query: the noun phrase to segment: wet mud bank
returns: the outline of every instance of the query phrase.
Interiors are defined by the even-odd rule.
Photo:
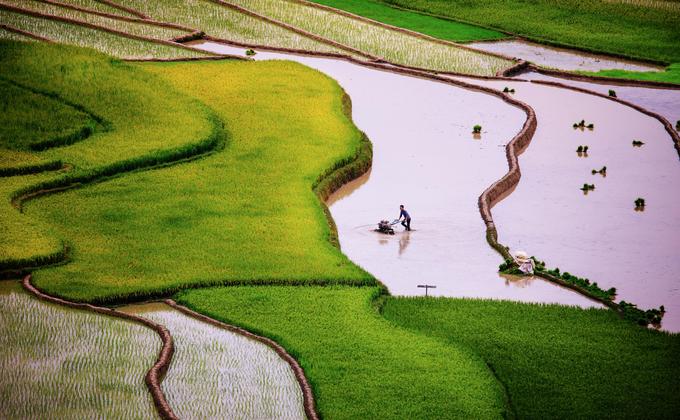
[[[495,96],[431,80],[363,67],[348,62],[323,58],[257,51],[256,59],[284,59],[296,61],[319,70],[338,81],[352,99],[354,122],[373,142],[373,167],[369,174],[341,188],[329,200],[330,210],[336,223],[343,252],[379,279],[396,295],[423,295],[421,284],[437,285],[428,293],[441,296],[475,297],[569,304],[590,307],[598,304],[570,290],[565,290],[541,279],[534,279],[529,287],[518,287],[519,283],[507,280],[496,273],[500,258],[486,243],[486,226],[480,220],[477,202],[480,193],[507,173],[508,167],[505,145],[522,129],[527,117],[523,111],[501,101]],[[379,220],[396,218],[401,203],[413,214],[413,232],[403,232],[400,227],[393,237],[372,231]],[[244,53],[242,49],[211,42],[192,44],[219,53]],[[481,136],[473,136],[472,129],[475,124],[483,125]]]
[[[515,96],[531,105],[536,112],[539,124],[531,145],[519,159],[523,177],[515,191],[494,207],[494,220],[502,243],[513,250],[522,249],[547,262],[549,267],[556,267],[598,283],[604,290],[614,286],[618,292],[617,299],[636,303],[642,308],[654,308],[664,305],[666,310],[662,328],[671,331],[680,331],[680,261],[675,254],[680,244],[680,190],[676,187],[680,174],[680,165],[667,131],[659,121],[632,108],[608,99],[566,89],[526,82],[496,81],[476,81],[481,84],[501,90],[507,86],[516,90]],[[574,128],[573,124],[583,119],[594,124],[594,129]],[[636,210],[636,198],[644,198],[645,206]],[[585,192],[581,190],[583,184],[592,184],[596,189]],[[576,153],[578,146],[590,147],[586,153]],[[644,142],[639,146],[633,146],[633,140]],[[598,172],[606,166],[605,174]]]

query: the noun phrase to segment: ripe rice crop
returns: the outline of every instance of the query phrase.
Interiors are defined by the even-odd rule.
[[[187,31],[153,25],[124,21],[100,16],[67,8],[35,0],[3,0],[5,3],[26,9],[39,12],[77,20],[98,25],[128,33],[157,39],[168,40],[178,36],[185,35]]]
[[[133,323],[97,314],[65,308],[37,300],[23,291],[17,282],[3,281],[0,285],[0,387],[0,416],[6,418],[154,418],[156,413],[144,380],[145,373],[153,364],[162,343],[153,330]]]
[[[187,25],[204,31],[209,35],[243,43],[258,44],[280,47],[309,50],[323,52],[343,52],[333,47],[316,41],[279,27],[218,5],[209,1],[193,0],[168,0],[158,1],[136,0],[119,0],[118,3],[138,10],[158,20]]]
[[[123,310],[147,318],[167,327],[174,339],[175,349],[172,363],[162,384],[163,389],[170,405],[179,418],[209,418],[304,419],[301,389],[289,365],[267,346],[261,343],[195,319],[162,303],[128,306]]]
[[[53,234],[38,221],[28,218],[10,206],[10,200],[21,193],[62,186],[75,182],[84,182],[101,177],[181,159],[214,149],[221,143],[221,128],[205,106],[173,89],[168,83],[140,69],[91,50],[53,44],[0,41],[0,78],[48,96],[94,115],[107,130],[98,131],[86,139],[67,146],[52,148],[35,154],[42,160],[63,162],[72,165],[72,171],[25,176],[0,178],[0,189],[4,202],[0,217],[0,269],[48,262],[63,251],[61,238],[50,238]],[[13,108],[10,97],[3,95],[0,100],[4,108]],[[43,121],[46,126],[56,126],[54,122]]]
[[[171,58],[204,56],[207,54],[173,47],[144,41],[131,39],[106,32],[57,21],[29,16],[0,9],[0,21],[15,27],[62,43],[92,48],[96,49],[110,55],[123,58]]]
[[[495,75],[497,71],[509,67],[513,63],[508,60],[448,45],[444,45],[330,12],[301,4],[287,1],[259,0],[228,0],[233,3],[316,34],[399,64],[421,67],[439,71],[457,72],[478,75]]]

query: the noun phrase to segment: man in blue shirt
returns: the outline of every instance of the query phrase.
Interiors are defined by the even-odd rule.
[[[410,226],[411,220],[411,218],[409,214],[406,210],[404,206],[405,205],[400,205],[400,212],[399,219],[397,220],[401,220],[401,223],[403,227],[404,225],[406,231],[410,231],[411,230]]]

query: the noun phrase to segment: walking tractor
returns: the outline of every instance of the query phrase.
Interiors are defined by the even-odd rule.
[[[395,221],[390,222],[386,220],[381,220],[378,224],[378,228],[375,230],[384,234],[394,235],[395,234],[394,230],[392,226],[393,226],[398,223],[398,220],[393,220]]]

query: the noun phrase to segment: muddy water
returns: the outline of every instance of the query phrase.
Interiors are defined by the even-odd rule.
[[[175,413],[181,418],[242,418],[275,419],[305,419],[301,390],[291,368],[270,348],[260,343],[192,318],[162,303],[125,306],[122,311],[145,317],[163,325],[169,330],[175,342],[175,352],[172,363],[162,384],[163,391]]]
[[[566,79],[545,75],[535,72],[528,72],[520,75],[519,78],[531,80],[542,80],[561,83],[571,86],[579,87],[603,94],[608,95],[610,90],[614,90],[618,98],[625,100],[655,112],[663,116],[675,125],[676,121],[680,121],[680,89],[666,89],[643,87],[618,85],[588,82],[575,80]]]
[[[354,123],[368,135],[374,145],[374,162],[370,173],[341,189],[329,201],[332,215],[337,225],[343,252],[383,282],[394,295],[421,295],[425,292],[418,285],[437,285],[429,293],[433,295],[497,298],[531,302],[555,302],[586,307],[595,305],[580,295],[535,278],[529,286],[501,278],[496,271],[501,259],[485,242],[485,229],[477,207],[477,199],[481,192],[508,171],[503,145],[520,130],[526,114],[492,96],[459,88],[446,84],[369,69],[343,61],[259,52],[255,59],[290,59],[320,70],[338,81],[352,98]],[[399,227],[395,236],[387,236],[373,231],[379,219],[396,219],[400,203],[404,203],[413,217],[411,233]],[[215,43],[195,45],[219,52],[243,53],[243,49],[231,49]],[[482,137],[475,139],[471,132],[474,124],[483,125]]]
[[[633,302],[645,308],[665,305],[664,329],[680,332],[680,258],[676,255],[680,245],[680,162],[667,133],[657,120],[610,100],[568,90],[529,83],[480,82],[499,89],[509,86],[516,89],[515,97],[530,104],[537,112],[538,128],[530,147],[520,157],[522,180],[513,193],[492,210],[501,242],[513,249],[521,248],[547,261],[549,265],[598,282],[604,288],[617,287],[620,299]],[[573,129],[571,124],[582,119],[595,124],[594,130]],[[644,211],[635,211],[634,199],[641,197],[647,201]],[[589,145],[588,157],[579,157],[575,151],[578,145]],[[586,195],[578,189],[585,183],[595,184],[596,189]],[[591,170],[607,166],[607,176],[591,175]],[[632,147],[632,139],[645,141],[644,147]]]
[[[660,67],[632,61],[593,54],[568,49],[552,47],[518,40],[510,41],[486,42],[474,42],[466,45],[481,50],[503,54],[507,56],[519,58],[546,67],[564,70],[598,71],[608,69],[618,69],[634,71],[661,71]]]

